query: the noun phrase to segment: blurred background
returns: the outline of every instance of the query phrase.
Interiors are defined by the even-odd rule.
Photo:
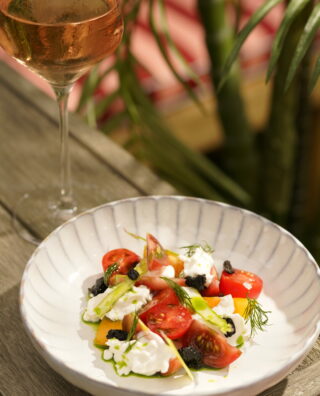
[[[318,204],[320,191],[320,163],[319,112],[320,90],[316,83],[320,70],[317,32],[320,20],[317,2],[310,1],[252,0],[122,0],[126,30],[123,42],[115,56],[104,61],[76,84],[70,102],[70,110],[78,113],[90,124],[117,142],[183,193],[231,203],[258,212],[288,229],[306,244],[316,258],[320,257],[320,213]],[[46,82],[1,52],[0,58],[53,98],[53,93]]]

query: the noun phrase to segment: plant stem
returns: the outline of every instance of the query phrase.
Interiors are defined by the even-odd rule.
[[[273,91],[271,101],[271,110],[264,140],[262,187],[261,192],[261,199],[264,204],[264,208],[269,217],[278,223],[285,225],[287,221],[292,199],[292,192],[294,180],[295,162],[297,143],[297,136],[296,119],[298,100],[299,86],[297,78],[295,78],[288,90],[284,90],[285,83],[288,72],[296,47],[309,13],[308,7],[301,12],[291,26],[286,37],[282,52],[279,59],[277,69],[274,80]]]
[[[291,207],[289,214],[288,225],[291,231],[301,239],[307,228],[306,209],[308,206],[308,196],[310,189],[310,179],[308,175],[311,163],[310,155],[311,143],[311,104],[309,88],[310,78],[311,52],[310,50],[301,64],[301,68],[298,77],[299,90],[298,97],[298,106],[296,120],[296,124],[298,136],[297,143],[295,165],[295,176],[294,180]]]
[[[61,144],[60,153],[60,200],[58,204],[58,210],[63,211],[70,211],[72,212],[76,210],[75,202],[74,202],[72,189],[71,176],[71,168],[69,146],[69,136],[68,113],[68,108],[67,110],[69,95],[71,90],[71,86],[54,86],[53,88],[56,95],[58,105],[59,109],[59,115],[60,121],[59,125],[60,129],[60,140]]]
[[[218,111],[224,129],[225,139],[223,150],[223,164],[228,173],[250,193],[255,194],[257,177],[257,168],[258,160],[254,145],[254,137],[247,118],[240,90],[240,82],[239,69],[234,66],[228,79],[219,91],[218,88],[222,74],[223,65],[233,46],[233,31],[234,31],[227,20],[225,2],[213,0],[198,0],[198,9],[205,29],[207,49],[210,57],[212,66],[211,71],[211,78],[216,91],[216,96],[218,104]]]

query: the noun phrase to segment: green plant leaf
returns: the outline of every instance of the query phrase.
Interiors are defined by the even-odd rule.
[[[280,26],[277,31],[277,33],[273,43],[269,65],[267,73],[266,81],[270,81],[269,80],[273,72],[279,58],[281,52],[283,48],[285,38],[292,23],[296,17],[302,10],[311,0],[291,0],[286,10]]]
[[[169,30],[167,18],[165,9],[164,0],[160,0],[158,4],[159,4],[159,7],[161,19],[163,33],[167,41],[169,47],[172,53],[173,53],[183,66],[187,75],[192,79],[196,81],[198,84],[202,84],[200,79],[199,77],[190,66],[189,64],[179,50],[176,45],[172,38]]]
[[[115,69],[115,64],[113,64],[113,65],[104,71],[103,73],[99,74],[98,65],[94,66],[91,71],[84,83],[82,89],[81,96],[77,107],[76,112],[81,112],[90,99],[94,94],[95,91],[102,81],[109,73]]]
[[[231,69],[233,64],[238,56],[238,55],[243,44],[249,35],[252,31],[267,14],[277,5],[284,0],[268,0],[253,14],[247,23],[238,34],[230,54],[226,60],[223,69],[223,73],[219,87],[219,90],[224,83]]]
[[[120,95],[120,91],[118,89],[107,95],[106,96],[106,97],[100,100],[95,106],[95,113],[97,118],[98,118],[104,114],[108,108]]]
[[[309,18],[299,41],[287,76],[285,86],[285,90],[287,90],[291,83],[304,56],[310,47],[313,40],[318,30],[320,23],[320,2],[314,8]]]
[[[150,28],[160,52],[167,65],[177,80],[183,87],[190,97],[197,105],[202,112],[205,113],[205,109],[202,103],[196,94],[193,90],[179,73],[178,73],[169,57],[169,56],[166,50],[166,46],[164,44],[163,39],[157,28],[154,15],[155,12],[154,7],[155,3],[153,0],[149,0],[149,22]]]
[[[124,123],[128,116],[128,114],[126,110],[125,111],[115,114],[103,124],[100,127],[100,128],[105,134],[109,134],[110,133]]]
[[[320,55],[317,59],[316,63],[313,70],[312,74],[310,78],[309,85],[309,91],[311,92],[315,86],[320,74]]]

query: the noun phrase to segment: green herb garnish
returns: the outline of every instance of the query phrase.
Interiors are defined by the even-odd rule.
[[[136,344],[137,342],[137,340],[135,340],[130,344],[129,344],[125,351],[125,353],[129,353]]]
[[[186,253],[185,253],[187,257],[192,257],[195,253],[196,250],[200,248],[205,252],[209,254],[211,254],[215,251],[214,250],[206,241],[203,241],[203,243],[198,243],[191,245],[181,247],[180,249],[185,249],[186,251]]]
[[[146,238],[140,236],[136,234],[130,232],[125,229],[124,231],[129,235],[134,238],[138,240],[142,240],[142,241],[146,242]]]
[[[119,266],[119,264],[117,263],[113,263],[115,264],[110,265],[107,269],[104,274],[104,281],[105,285],[108,285],[110,278],[113,273],[118,270]]]
[[[130,330],[127,337],[127,341],[130,341],[135,333],[136,329],[139,319],[139,318],[136,312],[135,311],[133,322]]]
[[[258,330],[261,331],[265,331],[264,327],[267,326],[268,322],[268,315],[271,311],[264,311],[261,306],[259,302],[255,299],[252,299],[248,297],[247,299],[248,303],[244,313],[244,317],[246,321],[246,324],[249,320],[250,321],[251,329],[251,333],[250,335],[251,337],[256,334]]]
[[[165,280],[169,286],[173,289],[179,300],[181,304],[185,306],[193,311],[194,310],[192,305],[190,296],[189,295],[182,287],[172,280],[168,278],[164,277],[161,277],[161,279]]]

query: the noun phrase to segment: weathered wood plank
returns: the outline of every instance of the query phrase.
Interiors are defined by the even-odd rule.
[[[297,370],[282,381],[276,385],[264,392],[259,395],[262,396],[319,396],[320,392],[320,361],[317,362],[310,366],[301,370]]]
[[[0,200],[4,205],[12,210],[19,197],[23,192],[28,191],[40,186],[50,185],[54,181],[58,182],[59,174],[58,170],[59,160],[59,151],[58,132],[55,124],[48,118],[41,116],[37,109],[23,99],[18,97],[3,85],[1,92],[6,99],[0,102],[0,118],[1,128],[0,133],[1,141],[5,143],[0,146],[1,165],[0,170]],[[74,177],[81,186],[95,182],[101,189],[93,192],[89,189],[78,196],[90,207],[95,206],[105,202],[132,196],[141,195],[145,193],[120,175],[117,171],[104,164],[83,145],[72,139],[71,144],[71,152],[73,161]],[[23,213],[23,220],[28,221],[38,218],[43,219],[45,214],[38,209],[32,213]],[[44,221],[34,232],[43,237],[48,234],[48,225]],[[146,177],[146,186],[148,186],[148,177]]]
[[[10,214],[0,206],[0,266],[1,270],[0,283],[0,335],[0,395],[7,396],[42,395],[63,396],[71,395],[84,396],[88,394],[77,389],[68,383],[60,376],[53,371],[38,354],[32,345],[22,325],[18,303],[19,285],[24,268],[35,247],[21,239],[12,228]]]
[[[11,217],[4,209],[0,207],[0,250],[1,254],[0,263],[1,272],[0,281],[0,293],[2,294],[16,285],[20,281],[23,271],[28,260],[34,249],[34,246],[21,239],[14,231],[11,224]]]
[[[1,312],[0,331],[2,336],[0,338],[0,391],[5,396],[47,395],[54,396],[84,396],[88,394],[71,385],[51,369],[35,350],[23,328],[20,316],[18,302],[19,284],[4,292],[0,297],[0,308]]]
[[[129,181],[141,193],[158,195],[172,194],[176,192],[174,188],[156,176],[147,168],[136,161],[131,155],[101,133],[87,126],[79,116],[72,114],[70,116],[70,130],[71,136],[89,150],[103,163],[109,166],[123,178]],[[34,87],[6,65],[0,62],[0,84],[19,97],[22,102],[28,102],[28,105],[33,106],[39,112],[38,117],[44,117],[48,119],[57,130],[58,126],[58,120],[57,107],[53,100]]]

